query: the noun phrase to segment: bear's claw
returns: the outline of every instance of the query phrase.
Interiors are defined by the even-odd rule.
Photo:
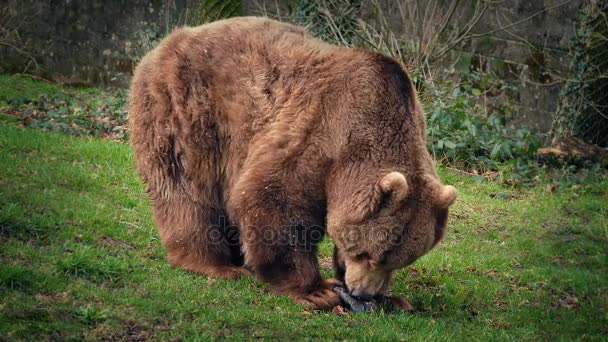
[[[295,301],[306,306],[311,309],[320,310],[326,310],[331,309],[337,305],[339,305],[341,301],[338,295],[334,290],[335,282],[328,280],[324,280],[321,287],[314,291],[310,293],[306,294],[302,294],[292,295]]]

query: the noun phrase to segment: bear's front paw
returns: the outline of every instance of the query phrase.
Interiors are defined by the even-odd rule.
[[[292,296],[296,302],[304,305],[311,309],[320,310],[324,310],[331,309],[337,305],[341,303],[339,297],[333,289],[337,284],[334,279],[331,279],[323,281],[320,287],[312,292],[305,294],[293,294]]]

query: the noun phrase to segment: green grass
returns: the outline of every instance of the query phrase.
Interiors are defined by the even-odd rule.
[[[31,99],[43,94],[49,96],[69,94],[90,95],[98,94],[102,92],[99,88],[77,88],[61,87],[57,85],[36,79],[31,76],[23,74],[16,74],[12,75],[0,74],[0,108],[7,105],[6,101],[10,100]]]
[[[8,75],[2,74],[0,77],[0,101],[15,100],[22,98],[31,98],[41,94],[52,95],[63,93],[65,90],[59,86],[49,83],[36,80],[30,76],[17,74],[18,75]]]
[[[442,180],[459,188],[459,198],[453,209],[446,240],[412,266],[417,272],[402,271],[395,279],[392,293],[406,296],[416,308],[416,313],[357,313],[344,318],[328,312],[311,312],[285,298],[270,294],[266,285],[249,277],[237,281],[213,280],[170,267],[166,262],[143,188],[135,173],[131,148],[125,144],[91,138],[76,138],[17,126],[9,116],[0,114],[0,340],[66,339],[71,340],[166,340],[180,337],[187,341],[221,338],[250,339],[409,340],[603,340],[608,333],[608,180],[587,181],[579,187],[559,186],[555,192],[545,192],[545,188],[516,189],[489,182],[478,183],[469,177],[440,169]],[[329,257],[331,248],[327,241],[321,250],[324,258]],[[579,303],[568,302],[567,297],[575,297]],[[325,266],[324,276],[332,272]]]

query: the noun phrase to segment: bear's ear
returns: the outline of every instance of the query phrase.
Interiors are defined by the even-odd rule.
[[[348,221],[358,223],[367,219],[384,208],[391,208],[397,205],[407,196],[409,187],[404,175],[399,172],[390,172],[382,177],[371,186],[362,189],[354,193],[351,197],[353,202],[345,207],[345,211],[342,215],[349,218]]]
[[[436,203],[437,206],[443,209],[446,209],[453,204],[456,199],[457,195],[457,191],[456,190],[453,186],[448,185],[446,186],[441,186],[437,196]]]
[[[380,205],[385,201],[389,203],[389,205],[395,205],[402,202],[407,196],[409,187],[405,177],[402,173],[394,171],[389,173],[382,177],[378,183],[374,192],[375,209],[379,210]]]

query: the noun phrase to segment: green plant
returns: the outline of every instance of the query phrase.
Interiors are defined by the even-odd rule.
[[[237,16],[241,13],[241,2],[238,0],[198,0],[198,6],[189,21],[189,25],[199,25],[221,19],[230,17]]]
[[[105,310],[101,310],[94,304],[90,304],[86,306],[81,307],[76,310],[77,315],[81,322],[86,325],[94,325],[102,322],[108,318],[108,314]]]
[[[458,86],[446,86],[432,88],[432,100],[427,102],[426,106],[428,127],[427,131],[428,139],[428,148],[435,158],[447,164],[479,174],[489,171],[500,171],[504,173],[511,171],[527,171],[537,149],[542,146],[541,136],[532,130],[511,127],[506,124],[505,114],[484,106],[481,100],[485,94],[504,89],[493,75],[483,75],[475,74],[463,78]],[[477,83],[478,88],[471,83],[472,79]]]

